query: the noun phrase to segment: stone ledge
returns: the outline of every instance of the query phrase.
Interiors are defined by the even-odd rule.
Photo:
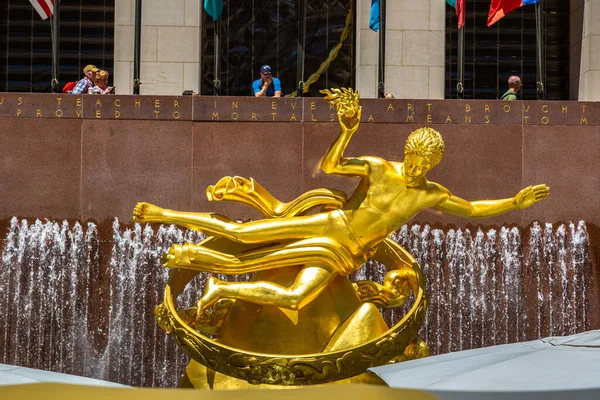
[[[98,96],[54,94],[0,93],[0,117],[126,120],[170,120],[236,122],[337,122],[335,112],[327,101],[321,98],[256,98],[248,97],[120,95],[108,96]],[[508,102],[492,100],[458,100],[362,99],[361,103],[363,107],[362,120],[363,124],[378,123],[471,125],[483,124],[520,126],[531,125],[600,125],[600,103],[594,102],[560,101],[518,101]]]

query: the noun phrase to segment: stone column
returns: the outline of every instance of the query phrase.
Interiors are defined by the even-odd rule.
[[[140,90],[140,94],[179,95],[185,90],[199,91],[199,45],[201,0],[143,0],[142,17],[141,70],[140,77],[142,84]],[[114,65],[114,82],[118,94],[131,94],[133,89],[134,24],[135,18],[135,0],[120,0],[115,2]]]
[[[442,0],[387,0],[387,18],[385,91],[392,94],[397,98],[426,99],[444,99],[445,55],[445,11],[446,3]],[[357,56],[356,85],[363,98],[377,97],[378,50],[378,34],[369,29],[370,7],[371,1],[359,0],[357,6]]]
[[[583,26],[583,22],[584,6],[585,0],[570,0],[570,19],[569,23],[570,33],[569,43],[570,47],[569,84],[569,99],[574,100],[579,100],[579,82],[581,74],[581,65]]]
[[[571,68],[571,84],[573,85],[573,80],[578,80],[578,100],[583,101],[596,101],[600,100],[600,24],[597,22],[600,18],[600,0],[580,0],[571,2],[571,59],[580,60],[579,65],[579,71],[575,68]],[[575,58],[579,48],[581,53],[580,58]],[[578,25],[582,25],[582,29],[578,29]],[[581,37],[577,37],[580,31]],[[570,65],[573,67],[573,60]]]

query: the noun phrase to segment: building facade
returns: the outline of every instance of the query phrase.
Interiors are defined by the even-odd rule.
[[[297,76],[310,83],[307,95],[318,96],[320,89],[335,86],[355,86],[365,98],[377,97],[379,34],[369,28],[371,0],[306,0],[307,6],[303,72],[299,76],[298,47],[299,27],[298,0],[224,0],[224,14],[214,23],[202,8],[203,0],[142,0],[141,69],[141,94],[179,95],[187,89],[205,95],[214,94],[244,96],[251,94],[250,86],[262,64],[269,64],[281,79],[287,96],[297,89]],[[455,11],[442,0],[388,0],[386,24],[385,91],[399,98],[432,99],[457,98],[457,33]],[[506,79],[513,74],[521,76],[524,83],[521,99],[536,99],[536,59],[534,6],[528,6],[514,11],[490,28],[484,26],[490,0],[467,0],[467,19],[465,41],[465,98],[497,99],[506,89]],[[95,63],[108,70],[119,94],[133,93],[135,0],[105,0],[93,3],[83,0],[62,0],[61,8],[60,84],[77,79],[84,64]],[[600,100],[600,28],[592,22],[600,15],[600,0],[543,0],[543,64],[544,100]],[[51,48],[49,21],[41,21],[28,3],[9,0],[0,9],[0,45],[6,50],[0,53],[0,91],[50,91]],[[215,88],[215,77],[219,78],[220,88]]]
[[[399,98],[427,98],[438,99],[455,97],[452,62],[448,49],[456,48],[456,37],[448,34],[457,20],[451,18],[453,10],[442,0],[395,0],[387,2],[385,91]],[[142,94],[180,94],[184,89],[211,95],[202,87],[203,71],[202,50],[204,24],[213,24],[211,20],[203,15],[201,0],[143,0],[142,61]],[[546,0],[545,39],[545,82],[551,82],[547,89],[550,99],[600,100],[600,28],[592,24],[596,17],[600,17],[600,0],[572,0],[568,3],[555,0]],[[378,84],[378,57],[379,35],[368,27],[371,2],[358,0],[353,4],[356,8],[354,17],[353,84],[365,98],[377,97]],[[115,3],[115,67],[116,85],[126,93],[132,90],[134,0],[122,0]],[[520,34],[521,42],[511,47],[508,36],[506,50],[499,46],[496,60],[506,54],[506,72],[494,71],[490,90],[479,89],[470,97],[479,98],[494,98],[506,89],[505,80],[513,70],[515,74],[530,75],[531,60],[536,58],[531,36]],[[513,18],[513,23],[500,20],[500,26],[488,28],[484,25],[469,27],[469,23],[479,21],[483,4],[490,1],[467,0],[467,11],[479,9],[477,17],[469,18],[467,28],[479,32],[508,31],[521,24],[521,31],[535,32],[535,19],[532,24],[533,6],[509,14],[505,19]],[[535,74],[525,79],[524,96],[535,99]],[[559,35],[556,53],[549,49],[550,33],[558,31],[557,24],[569,34]],[[473,75],[482,75],[486,68],[481,60],[480,70],[474,69]],[[475,51],[482,40],[470,44]],[[305,69],[305,78],[313,72]],[[552,65],[561,64],[552,70]],[[466,43],[469,44],[468,29]],[[552,3],[559,4],[552,9]]]

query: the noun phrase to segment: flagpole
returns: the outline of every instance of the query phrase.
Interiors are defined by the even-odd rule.
[[[461,0],[451,1],[447,0],[448,3],[455,8],[458,19],[457,30],[458,51],[457,58],[457,98],[459,99],[464,98],[464,69],[465,47],[464,45],[465,39],[466,11],[466,0]]]
[[[299,13],[298,32],[297,55],[297,79],[296,77],[297,85],[297,97],[302,97],[304,93],[304,77],[305,55],[306,33],[306,0],[299,0],[299,7],[298,11]]]
[[[141,36],[142,14],[142,0],[135,0],[135,18],[134,41],[134,49],[133,92],[134,95],[140,95],[140,87],[141,83],[140,79],[141,61]]]
[[[536,84],[537,100],[545,98],[543,79],[543,66],[544,56],[542,39],[543,19],[542,0],[539,0],[535,5],[536,31],[536,77]]]
[[[380,20],[379,41],[378,82],[378,98],[385,98],[385,58],[386,36],[386,0],[380,0],[379,4],[380,10]]]
[[[53,93],[60,93],[59,80],[59,58],[58,56],[59,52],[60,30],[60,0],[56,0],[54,6],[53,4],[53,9],[51,25],[52,43],[52,74],[51,89]]]
[[[214,67],[213,90],[213,95],[218,97],[221,93],[220,68],[221,40],[221,17],[213,21],[214,29]]]
[[[457,91],[457,98],[461,99],[464,98],[464,47],[464,30],[465,30],[464,26],[458,29],[458,57],[457,64],[458,62]]]

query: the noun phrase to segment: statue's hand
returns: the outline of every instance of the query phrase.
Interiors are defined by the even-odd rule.
[[[362,106],[358,106],[358,109],[342,109],[338,112],[338,116],[340,125],[344,131],[350,131],[351,133],[355,132],[358,128],[360,123],[362,112]]]
[[[515,197],[515,203],[518,209],[523,209],[529,207],[534,204],[540,201],[547,199],[550,194],[550,188],[544,184],[534,186],[530,186],[521,190]]]

